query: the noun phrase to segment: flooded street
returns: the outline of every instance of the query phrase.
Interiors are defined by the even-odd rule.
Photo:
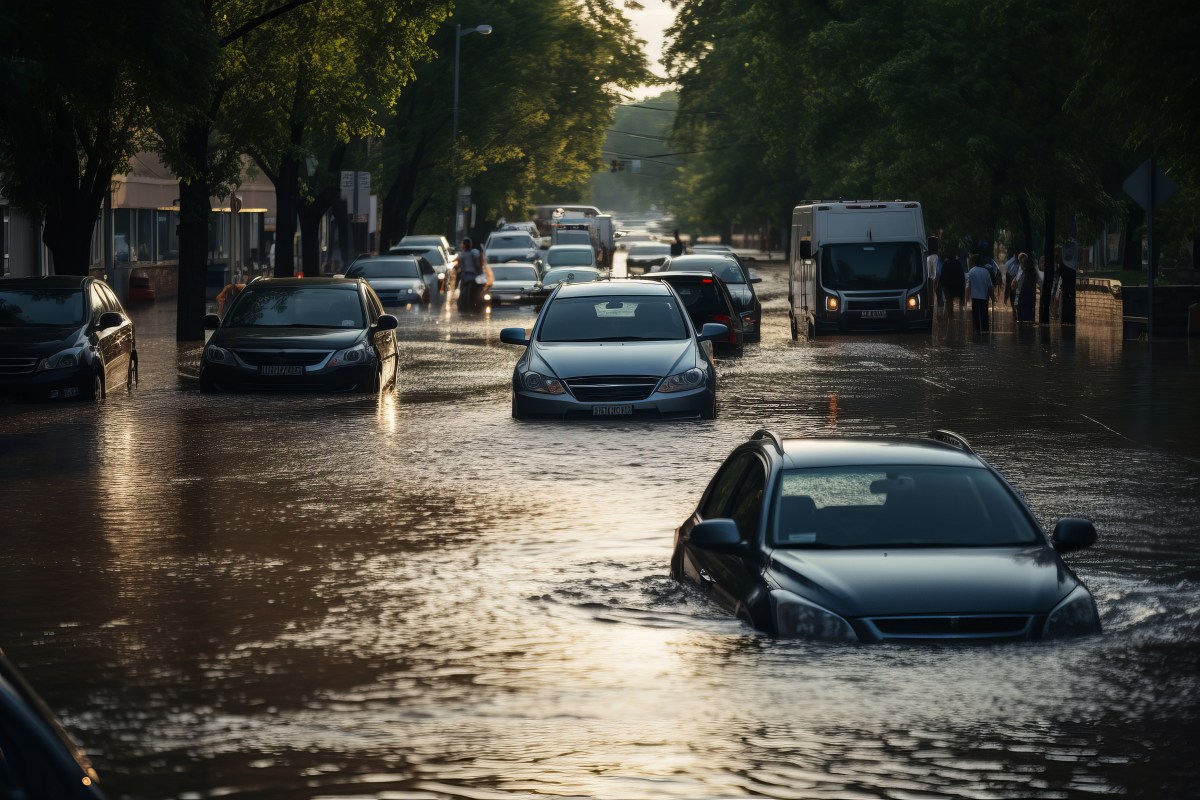
[[[1184,341],[1122,342],[1120,324],[1015,329],[1007,315],[986,339],[971,335],[969,318],[940,322],[933,335],[833,337],[794,343],[788,332],[785,270],[763,267],[763,342],[719,364],[718,419],[712,422],[519,423],[510,418],[511,374],[521,349],[499,343],[501,327],[533,324],[533,309],[501,309],[484,319],[441,308],[400,312],[401,381],[395,396],[200,394],[186,374],[196,345],[176,345],[171,301],[135,309],[142,384],[99,405],[0,405],[0,645],[89,751],[109,797],[154,800],[606,798],[970,798],[1195,797],[1200,766],[1200,355]],[[769,639],[679,586],[667,575],[673,535],[726,455],[760,426],[784,435],[960,433],[1023,492],[1045,529],[1062,516],[1089,515],[1100,533],[1097,546],[1064,557],[1096,596],[1105,633],[1079,642],[993,646],[845,646]]]

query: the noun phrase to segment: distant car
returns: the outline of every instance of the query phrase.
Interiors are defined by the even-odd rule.
[[[61,276],[0,278],[0,394],[28,399],[102,399],[115,387],[133,388],[138,378],[138,358],[134,325],[106,282],[89,276]]]
[[[495,231],[488,237],[483,247],[489,264],[499,264],[511,262],[523,262],[532,264],[538,261],[539,242],[526,231]]]
[[[519,304],[540,303],[545,297],[540,291],[540,280],[537,269],[533,264],[511,263],[491,265],[494,281],[484,299],[494,307],[509,304],[521,305]]]
[[[653,267],[660,265],[670,256],[670,245],[661,243],[630,243],[627,248],[626,262],[628,274],[642,273],[651,271]]]
[[[623,250],[634,244],[643,244],[654,243],[658,241],[658,236],[645,232],[622,232],[616,235],[616,243],[617,249]]]
[[[710,272],[671,272],[647,272],[642,278],[662,281],[670,284],[679,295],[694,326],[701,330],[706,323],[715,323],[728,326],[727,336],[712,340],[716,352],[738,355],[742,353],[744,342],[744,329],[733,299],[723,280]]]
[[[356,260],[345,272],[345,278],[363,278],[374,289],[383,305],[429,304],[438,290],[438,277],[429,261],[422,256],[405,256],[388,255],[366,257]]]
[[[561,244],[550,247],[546,252],[542,261],[542,272],[561,267],[586,267],[599,268],[594,249],[588,244]]]
[[[722,278],[734,299],[744,326],[744,333],[746,341],[759,341],[761,334],[760,328],[762,311],[761,305],[752,284],[760,282],[760,278],[750,276],[748,270],[733,257],[716,253],[709,254],[687,254],[668,258],[652,271],[709,271]]]
[[[1097,537],[1092,522],[1079,518],[1062,518],[1048,537],[1015,489],[957,434],[936,430],[929,438],[865,437],[784,439],[762,429],[729,456],[708,485],[694,513],[676,530],[671,576],[699,590],[754,627],[778,636],[847,641],[1043,640],[1100,633],[1101,627],[1093,597],[1058,554],[1090,546]]]
[[[423,245],[396,245],[388,250],[388,255],[416,256],[425,258],[436,273],[438,290],[445,292],[447,272],[455,266],[456,258],[453,254],[449,259],[444,250],[439,246],[431,247]]]
[[[73,740],[58,719],[5,655],[0,650],[0,797],[28,800],[103,800],[104,795],[99,788],[99,777],[83,750]]]
[[[728,245],[716,244],[701,244],[692,245],[691,250],[696,254],[709,252],[726,253],[734,256],[741,262],[754,262],[762,255],[761,251],[745,248],[736,248]]]
[[[499,226],[498,230],[503,231],[523,231],[528,233],[536,240],[540,239],[541,235],[535,222],[531,221],[525,222],[507,222]]]
[[[601,280],[601,273],[597,267],[559,267],[547,271],[541,278],[535,291],[536,301],[539,306],[543,303],[559,284],[583,283]]]
[[[200,371],[201,391],[240,389],[265,390],[323,390],[375,392],[395,384],[397,369],[397,317],[385,313],[378,296],[365,280],[344,278],[260,278],[246,285],[222,319],[210,314],[204,318],[204,327],[213,331],[203,350]]]
[[[667,418],[686,417],[715,418],[717,378],[710,350],[702,342],[725,335],[725,326],[709,324],[698,334],[681,306],[678,295],[664,282],[620,280],[560,285],[551,294],[540,313],[528,338],[523,328],[502,329],[500,341],[527,347],[515,367],[513,377],[512,414],[517,420],[538,417],[570,418],[617,417]]]
[[[438,249],[439,253],[437,257],[426,255],[426,257],[439,273],[445,276],[445,270],[451,268],[456,264],[458,243],[451,244],[443,235],[431,235],[411,234],[405,236],[390,250],[388,254],[402,254],[392,252],[397,248],[413,246],[421,246]]]

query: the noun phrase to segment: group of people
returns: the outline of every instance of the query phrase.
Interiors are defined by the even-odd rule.
[[[1039,288],[1044,282],[1045,256],[1040,257],[1040,265],[1036,267],[1028,253],[1021,252],[1010,257],[1002,271],[994,258],[985,257],[982,248],[970,254],[966,268],[953,250],[944,258],[939,252],[939,237],[930,237],[929,270],[934,282],[938,305],[945,307],[947,318],[954,318],[954,303],[970,300],[973,328],[977,333],[990,331],[990,310],[1001,291],[1004,304],[1010,306],[1018,322],[1033,322],[1036,318],[1035,311]],[[1062,308],[1061,323],[1074,325],[1075,321],[1075,267],[1064,262],[1062,248],[1058,246],[1055,250],[1055,284],[1053,288],[1052,307],[1056,314],[1060,303]]]
[[[485,296],[494,282],[494,276],[481,247],[475,247],[470,238],[464,238],[460,243],[457,263],[452,272],[456,280],[459,291],[457,305],[458,311],[481,311],[486,305]],[[448,299],[451,295],[454,288],[448,276],[446,290]]]

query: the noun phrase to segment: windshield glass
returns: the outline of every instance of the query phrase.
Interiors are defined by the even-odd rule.
[[[743,274],[736,262],[726,258],[716,258],[683,256],[671,259],[669,263],[663,268],[669,271],[684,271],[707,270],[712,272],[719,277],[727,284],[740,284],[746,282]]]
[[[0,325],[9,326],[77,326],[83,323],[83,292],[77,288],[52,289],[42,288],[0,290]]]
[[[776,546],[841,548],[868,547],[962,547],[1023,545],[1040,541],[1037,527],[1006,487],[987,469],[940,466],[896,466],[890,465],[798,469],[784,471],[775,507],[773,538]]]
[[[555,244],[590,244],[590,235],[585,231],[576,231],[568,230],[566,231],[558,231],[555,235]]]
[[[248,288],[239,295],[233,307],[227,314],[224,327],[293,327],[363,328],[363,312],[356,284],[347,287],[329,286],[313,287],[291,286],[269,286]]]
[[[512,250],[513,249],[536,249],[536,244],[530,236],[522,233],[523,234],[506,234],[498,235],[494,234],[490,236],[485,245],[485,250],[496,249]]]
[[[420,278],[420,272],[416,260],[397,259],[362,262],[352,265],[346,273],[346,277],[359,277],[368,279],[377,278]]]
[[[827,245],[821,248],[821,279],[824,286],[831,289],[851,290],[906,289],[920,285],[923,279],[922,260],[919,246],[914,243],[858,243]]]
[[[493,278],[497,281],[519,281],[523,280],[527,281],[536,282],[538,276],[537,271],[534,267],[503,265],[492,266]]]
[[[638,244],[632,245],[628,248],[628,257],[650,257],[661,256],[670,254],[670,246],[658,244]]]
[[[552,249],[547,252],[547,262],[551,267],[572,266],[590,266],[593,262],[593,255],[590,249],[568,249],[558,250]]]
[[[672,340],[684,339],[687,335],[685,326],[673,297],[636,295],[630,296],[584,297],[559,298],[549,306],[542,322],[538,340],[545,342]]]
[[[716,315],[731,316],[731,309],[728,308],[713,279],[690,280],[679,280],[669,281],[680,296],[685,308],[693,321],[701,324]]]
[[[550,285],[561,282],[575,283],[580,282],[587,282],[597,280],[599,276],[599,271],[593,268],[581,267],[553,269],[546,272],[542,280],[543,284]]]

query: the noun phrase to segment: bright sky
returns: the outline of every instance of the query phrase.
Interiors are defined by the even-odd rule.
[[[646,41],[646,51],[651,71],[660,76],[665,76],[665,70],[660,62],[665,43],[664,32],[674,19],[675,13],[667,0],[638,0],[643,7],[640,11],[624,9],[624,13],[631,22],[637,37]],[[639,87],[633,91],[635,98],[642,99],[659,94],[665,87]]]

